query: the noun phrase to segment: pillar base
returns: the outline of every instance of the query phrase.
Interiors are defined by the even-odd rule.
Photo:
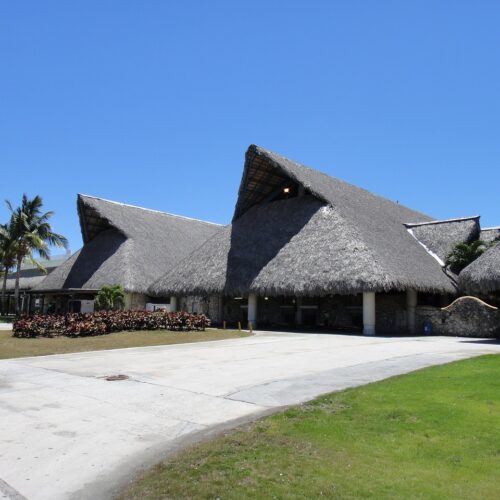
[[[363,335],[368,336],[374,336],[376,335],[375,326],[368,326],[368,325],[363,327]]]

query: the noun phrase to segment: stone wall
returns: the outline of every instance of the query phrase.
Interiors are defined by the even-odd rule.
[[[417,335],[423,333],[424,321],[430,321],[432,325],[433,334],[483,338],[496,338],[500,337],[500,309],[489,305],[477,298],[473,297],[461,297],[445,308],[440,308],[429,306],[421,306],[417,307],[416,316]]]
[[[208,302],[207,313],[211,320],[212,324],[216,325],[220,325],[223,320],[223,298],[220,296],[210,296]]]
[[[190,313],[203,314],[208,314],[209,310],[209,298],[200,296],[189,296],[185,297],[178,298],[177,311],[185,311]]]
[[[243,325],[246,318],[246,308],[243,312],[241,305],[246,303],[246,299],[241,301],[237,301],[225,299],[221,296],[208,296],[210,297],[200,296],[186,296],[178,298],[177,310],[200,314],[206,314],[211,320],[212,325],[219,326],[224,321],[235,324],[241,320]]]
[[[130,310],[145,310],[146,307],[147,297],[146,295],[137,293],[125,293],[125,309]]]
[[[401,334],[405,332],[407,328],[406,293],[381,293],[376,295],[376,330],[378,334],[389,333]]]

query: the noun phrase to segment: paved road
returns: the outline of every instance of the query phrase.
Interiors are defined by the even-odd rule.
[[[56,499],[77,498],[110,498],[112,492],[141,468],[160,460],[165,454],[191,441],[204,438],[224,426],[228,427],[286,405],[303,402],[320,394],[370,382],[423,367],[487,353],[500,353],[500,344],[490,341],[444,337],[420,338],[391,338],[311,334],[260,333],[254,337],[213,342],[70,354],[0,361],[0,498]],[[120,374],[128,376],[128,380],[108,381],[105,377]]]

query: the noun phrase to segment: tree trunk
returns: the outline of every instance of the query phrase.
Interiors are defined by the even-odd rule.
[[[1,314],[3,315],[5,312],[5,305],[6,293],[7,277],[9,269],[7,268],[4,269],[5,273],[3,279],[2,291],[1,300]]]
[[[19,286],[20,274],[22,262],[22,256],[18,255],[17,260],[16,278],[15,281],[15,291],[14,295],[15,299],[15,308],[16,316],[19,315]]]

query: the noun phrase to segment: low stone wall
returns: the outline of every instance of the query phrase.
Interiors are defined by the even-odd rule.
[[[475,297],[466,296],[458,298],[451,304],[444,308],[440,308],[429,306],[419,306],[416,311],[417,329],[417,334],[423,333],[424,329],[424,322],[431,321],[433,334],[440,335],[447,335],[482,338],[496,338],[500,337],[500,310],[486,303]]]

